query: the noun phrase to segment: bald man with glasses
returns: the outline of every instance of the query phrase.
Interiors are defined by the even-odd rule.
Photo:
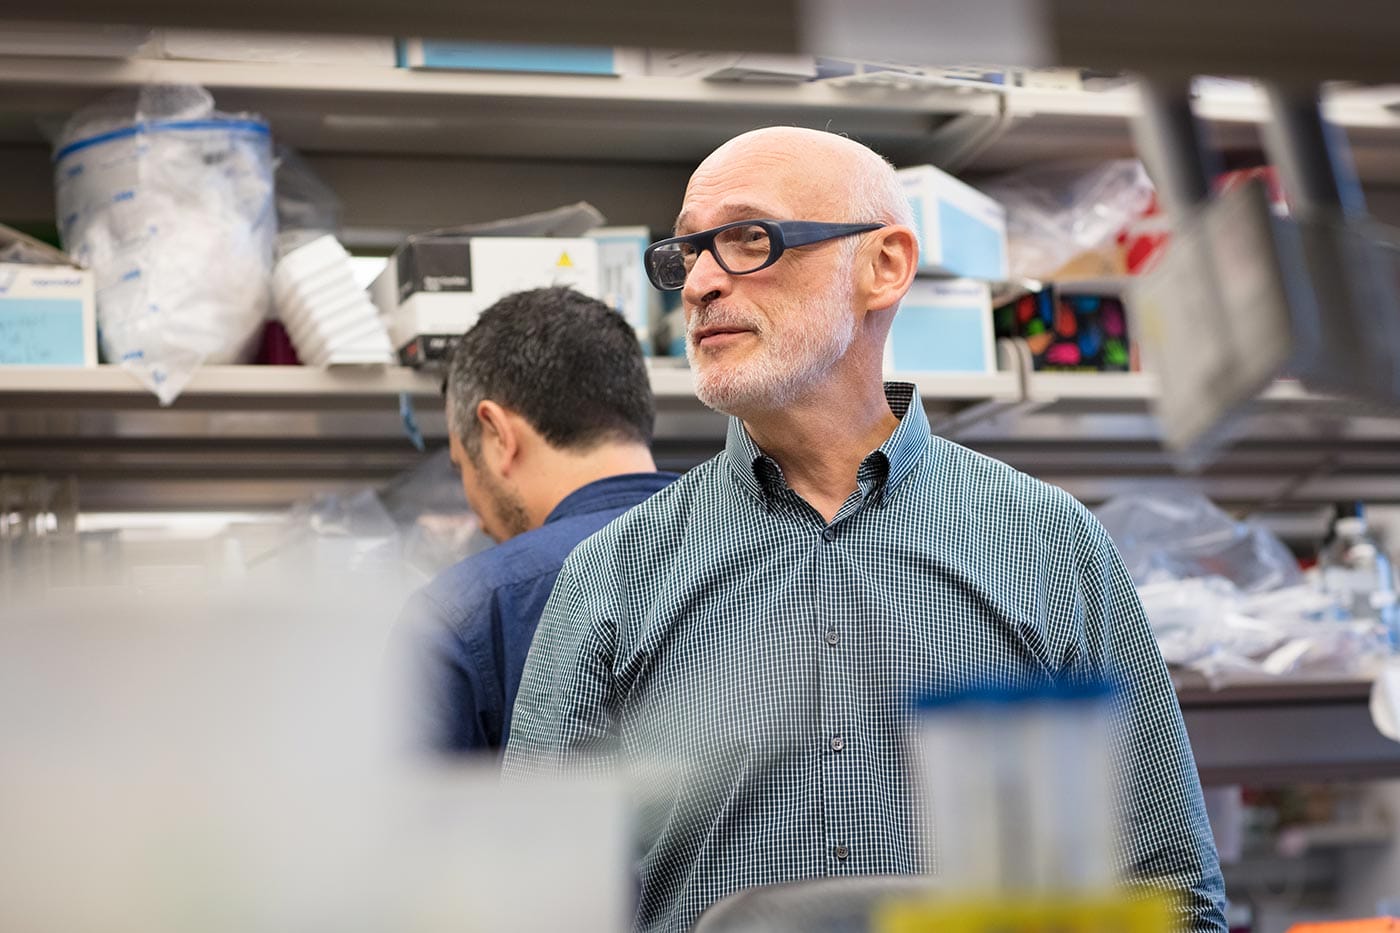
[[[638,930],[686,931],[710,903],[745,887],[823,876],[920,873],[931,867],[908,733],[910,704],[917,690],[1112,679],[1121,689],[1127,819],[1121,861],[1135,879],[1179,893],[1183,922],[1199,933],[1225,931],[1221,876],[1180,711],[1131,581],[1103,528],[1069,495],[932,434],[915,386],[882,380],[883,348],[894,314],[915,276],[918,249],[900,182],[885,160],[849,138],[797,128],[768,128],[736,137],[710,155],[692,175],[674,236],[649,247],[645,263],[654,286],[683,293],[689,357],[701,401],[731,417],[725,450],[587,541],[568,560],[551,597],[526,664],[505,762],[506,777],[623,772],[637,790]]]

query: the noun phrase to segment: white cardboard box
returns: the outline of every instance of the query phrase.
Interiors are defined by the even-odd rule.
[[[595,228],[586,235],[598,242],[600,299],[618,310],[632,326],[646,355],[653,354],[653,334],[661,315],[661,293],[651,286],[644,268],[644,251],[651,241],[650,229],[644,226]]]
[[[287,63],[325,65],[394,67],[396,63],[395,41],[392,37],[350,36],[310,33],[285,33],[232,30],[164,29],[158,31],[145,51],[148,56],[172,59]]]
[[[885,349],[885,368],[887,372],[925,372],[981,374],[996,372],[996,355],[989,284],[967,279],[935,279],[921,278],[916,280],[902,303],[892,325]]]
[[[1008,277],[1008,258],[1005,208],[996,200],[933,166],[923,165],[900,170],[899,174],[914,215],[915,228],[920,247],[919,273],[1002,281]]]
[[[814,56],[800,55],[649,49],[646,53],[646,74],[652,76],[700,78],[707,80],[726,81],[797,83],[813,80],[817,77],[817,60]]]
[[[0,253],[16,246],[37,263],[0,262],[0,365],[97,366],[95,283],[92,272],[78,267],[61,251],[0,225]]]
[[[392,343],[402,363],[413,366],[444,361],[460,336],[474,324],[480,313],[505,295],[518,291],[551,286],[567,286],[601,300],[598,242],[584,237],[492,237],[424,234],[410,238],[396,250],[385,269],[370,287],[371,296],[386,322]]]

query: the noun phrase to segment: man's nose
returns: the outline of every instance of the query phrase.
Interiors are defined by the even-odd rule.
[[[683,290],[683,299],[687,305],[698,305],[710,303],[726,295],[731,287],[732,276],[723,269],[709,250],[702,250],[688,272]]]

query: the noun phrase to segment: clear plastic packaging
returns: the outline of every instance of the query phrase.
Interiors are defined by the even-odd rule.
[[[296,151],[279,143],[275,151],[275,190],[278,231],[276,252],[278,259],[293,251],[326,235],[337,236],[339,227],[340,201],[330,187],[319,177]]]
[[[100,342],[106,360],[129,368],[167,405],[176,397],[200,364],[244,362],[254,347],[269,309],[269,280],[276,227],[270,133],[266,123],[254,116],[217,113],[210,93],[196,86],[158,85],[115,95],[72,116],[55,143],[55,181],[60,232],[66,249],[95,274]]]
[[[1171,665],[1195,670],[1214,683],[1233,674],[1281,676],[1310,673],[1364,674],[1386,655],[1385,632],[1375,619],[1347,619],[1339,614],[1336,598],[1304,578],[1288,548],[1268,530],[1256,523],[1235,521],[1202,496],[1183,494],[1169,499],[1146,495],[1123,496],[1106,503],[1096,513],[1114,539],[1133,578],[1164,659]]]
[[[1047,280],[1076,255],[1109,245],[1128,224],[1148,210],[1155,191],[1140,161],[1126,158],[1087,166],[1080,164],[1052,164],[1011,173],[981,186],[982,190],[1006,207],[1010,274],[1012,279]]]
[[[1127,495],[1112,499],[1094,512],[1113,538],[1130,573],[1139,587],[1149,583],[1204,577],[1223,577],[1244,592],[1255,593],[1299,584],[1303,581],[1297,562],[1284,543],[1263,526],[1247,521],[1236,521],[1203,496],[1183,492],[1170,498],[1148,495]]]

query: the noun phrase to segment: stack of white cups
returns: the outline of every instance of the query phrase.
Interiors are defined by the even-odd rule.
[[[393,353],[387,332],[366,292],[357,286],[349,254],[333,236],[326,234],[286,254],[276,264],[272,277],[273,291],[279,317],[285,326],[302,363],[317,366],[337,364],[383,364],[393,362]]]

